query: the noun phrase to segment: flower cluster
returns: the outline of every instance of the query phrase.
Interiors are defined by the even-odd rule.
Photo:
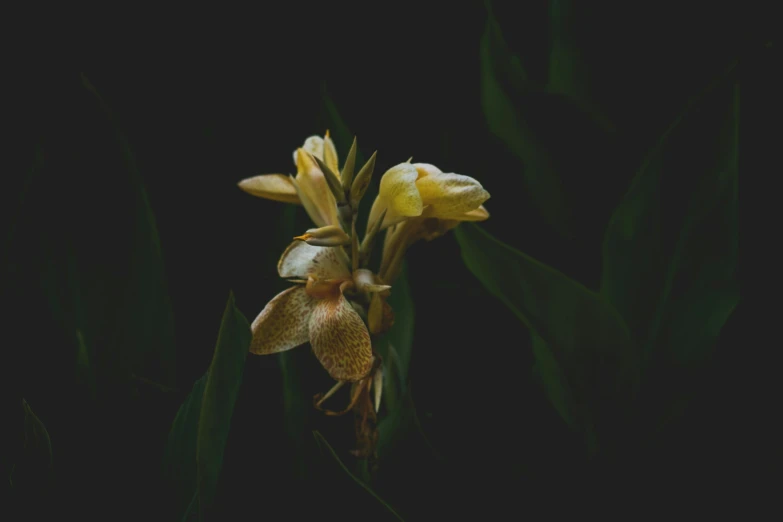
[[[375,167],[376,153],[355,173],[357,147],[355,139],[341,170],[334,144],[327,131],[325,137],[311,136],[293,154],[297,175],[265,174],[242,180],[238,187],[254,196],[303,206],[316,227],[295,238],[282,254],[277,267],[279,275],[295,284],[271,300],[252,323],[251,353],[263,355],[284,351],[309,342],[316,357],[337,384],[326,394],[317,396],[316,408],[346,383],[352,383],[351,404],[342,412],[326,412],[333,414],[346,413],[359,403],[362,392],[374,391],[373,413],[378,411],[382,390],[381,358],[373,348],[372,337],[388,330],[393,322],[393,313],[386,301],[401,267],[405,251],[419,239],[432,240],[465,221],[481,221],[490,217],[482,205],[490,196],[474,178],[453,173],[444,173],[432,164],[404,162],[391,168],[382,176],[378,195],[373,203],[363,239],[359,240],[357,226],[359,204],[369,185]],[[380,267],[374,272],[368,266],[377,235],[385,231]]]

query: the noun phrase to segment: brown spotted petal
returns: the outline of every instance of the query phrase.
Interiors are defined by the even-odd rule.
[[[309,338],[309,328],[310,316],[317,302],[307,294],[304,286],[297,285],[282,292],[272,299],[251,324],[252,337],[250,352],[260,355],[276,353],[296,347],[307,342]]]
[[[334,380],[355,382],[365,377],[371,368],[373,360],[370,336],[362,320],[339,289],[331,296],[317,301],[310,317],[309,328],[309,338],[315,355]]]
[[[285,250],[278,263],[278,272],[280,277],[288,279],[301,279],[305,280],[311,275],[320,280],[337,279],[345,279],[351,277],[348,258],[343,249],[339,247],[327,247],[313,246],[301,241],[294,241]]]

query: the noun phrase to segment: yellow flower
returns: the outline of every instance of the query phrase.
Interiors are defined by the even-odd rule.
[[[308,137],[302,146],[293,152],[294,163],[297,168],[297,173],[295,177],[278,174],[264,174],[242,180],[238,184],[241,189],[250,194],[259,197],[287,203],[302,204],[313,222],[319,227],[331,225],[339,225],[336,202],[323,173],[316,162],[309,155],[315,156],[322,161],[339,177],[338,158],[334,144],[327,131],[324,137],[316,136]]]
[[[253,335],[250,352],[261,355],[276,353],[299,346],[309,341],[316,356],[333,379],[340,381],[357,382],[367,377],[373,365],[373,354],[370,336],[365,324],[345,294],[386,291],[391,287],[367,282],[367,271],[358,270],[352,273],[349,267],[349,260],[342,247],[322,247],[310,245],[303,241],[294,241],[285,251],[278,262],[278,272],[281,277],[293,280],[297,284],[274,297],[254,320],[251,327]]]
[[[472,221],[481,221],[489,217],[482,205],[490,196],[480,183],[471,177],[453,173],[445,173],[433,165],[424,163],[402,163],[388,170],[381,179],[379,194],[373,204],[367,227],[371,227],[385,210],[386,214],[381,229],[385,229],[412,217],[435,218],[449,222]]]

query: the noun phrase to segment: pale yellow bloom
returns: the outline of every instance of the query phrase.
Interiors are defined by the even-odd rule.
[[[402,163],[388,170],[381,179],[379,194],[373,204],[370,214],[368,228],[376,221],[385,209],[386,213],[381,229],[385,229],[412,217],[433,218],[449,221],[479,221],[489,217],[481,205],[491,196],[473,177],[452,173],[445,173],[433,165],[424,163]]]
[[[241,180],[238,185],[241,189],[254,196],[289,203],[302,204],[313,222],[319,227],[330,225],[339,226],[339,222],[335,198],[331,192],[323,173],[316,162],[309,156],[310,154],[319,158],[339,176],[338,157],[334,144],[327,131],[324,137],[316,136],[308,137],[302,146],[292,153],[297,172],[295,177],[278,174],[264,174]]]

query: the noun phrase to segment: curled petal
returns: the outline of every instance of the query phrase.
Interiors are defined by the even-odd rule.
[[[379,191],[379,197],[388,208],[389,212],[402,216],[417,216],[421,214],[423,209],[422,199],[416,184],[418,173],[415,167],[408,163],[402,163],[388,170],[381,179]]]
[[[373,360],[370,336],[362,320],[340,291],[336,291],[333,297],[317,300],[309,321],[309,337],[314,353],[331,377],[337,380],[355,382],[365,377],[371,368]]]
[[[296,347],[308,341],[309,337],[309,325],[310,317],[316,301],[307,295],[303,286],[297,285],[282,292],[271,300],[251,324],[252,336],[250,352],[261,355],[276,353]]]
[[[287,203],[297,204],[301,204],[295,187],[287,176],[280,174],[267,174],[244,179],[237,184],[244,191],[254,196]]]
[[[348,258],[343,249],[339,247],[322,247],[309,245],[305,242],[297,240],[291,243],[283,253],[278,263],[278,272],[281,278],[306,279],[311,275],[320,280],[337,279],[345,279],[351,277]]]
[[[490,197],[489,193],[473,178],[459,174],[420,170],[420,174],[424,172],[416,182],[423,204],[429,206],[425,215],[445,219],[454,219],[476,209]]]

